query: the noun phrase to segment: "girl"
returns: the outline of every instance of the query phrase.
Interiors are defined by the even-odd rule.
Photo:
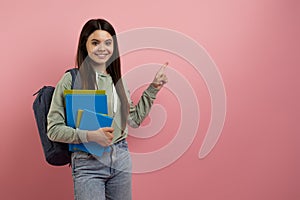
[[[165,64],[157,73],[153,81],[143,93],[137,105],[134,105],[130,99],[128,90],[124,88],[123,82],[121,78],[121,70],[118,46],[115,30],[109,22],[103,19],[91,19],[83,27],[80,35],[76,59],[76,66],[79,71],[80,85],[81,89],[97,89],[106,91],[108,106],[108,114],[114,119],[111,127],[107,127],[96,130],[81,130],[66,126],[65,121],[64,98],[64,90],[71,89],[72,76],[69,72],[64,74],[58,83],[54,92],[52,101],[48,116],[48,136],[51,140],[66,143],[75,143],[96,142],[103,146],[111,146],[111,152],[106,152],[100,157],[84,152],[72,152],[72,173],[74,185],[75,200],[131,200],[131,160],[127,145],[126,138],[128,133],[127,124],[133,127],[138,127],[148,114],[150,110],[157,93],[167,81],[167,77],[164,73]]]

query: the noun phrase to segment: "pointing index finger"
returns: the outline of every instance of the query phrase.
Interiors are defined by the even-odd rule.
[[[164,72],[165,69],[169,63],[167,62],[165,62],[162,66],[160,70],[158,71],[163,72]]]

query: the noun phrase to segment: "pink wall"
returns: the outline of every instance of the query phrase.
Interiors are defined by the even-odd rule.
[[[32,111],[33,93],[44,84],[56,84],[64,70],[73,65],[78,36],[82,25],[90,18],[103,17],[109,20],[119,33],[135,28],[158,27],[175,30],[188,36],[204,47],[217,65],[226,89],[227,105],[226,119],[222,133],[214,149],[203,159],[198,158],[199,150],[210,122],[211,105],[209,93],[202,76],[197,74],[190,64],[172,53],[152,50],[144,50],[131,53],[123,57],[123,71],[127,72],[140,65],[151,63],[160,63],[168,60],[171,67],[185,77],[197,97],[200,113],[200,124],[192,144],[178,160],[162,169],[147,173],[133,174],[133,199],[164,199],[215,200],[219,199],[242,200],[265,200],[300,199],[299,185],[300,181],[300,128],[299,124],[300,114],[299,71],[300,33],[300,3],[296,0],[282,0],[242,1],[238,0],[220,1],[187,0],[180,4],[175,1],[130,1],[117,3],[113,1],[44,1],[31,0],[27,1],[2,1],[0,11],[1,31],[0,36],[1,52],[1,126],[0,155],[2,160],[0,167],[0,199],[72,199],[73,192],[70,168],[66,167],[54,168],[45,163]],[[165,124],[158,134],[146,140],[130,136],[129,140],[131,152],[150,152],[161,148],[173,138],[181,120],[179,104],[184,102],[176,101],[176,94],[166,87],[158,96],[156,103],[163,107],[167,115]],[[151,81],[154,74],[145,74],[145,83]],[[141,88],[132,94],[135,102],[141,92]],[[156,119],[147,119],[144,125]],[[169,80],[174,84],[175,80]]]

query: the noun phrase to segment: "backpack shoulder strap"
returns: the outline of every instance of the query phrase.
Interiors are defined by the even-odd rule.
[[[72,82],[71,89],[79,89],[80,85],[80,76],[77,77],[78,72],[78,68],[71,68],[73,69],[69,69],[64,73],[70,72],[72,77]]]

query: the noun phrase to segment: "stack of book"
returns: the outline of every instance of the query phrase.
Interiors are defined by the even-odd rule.
[[[65,99],[66,121],[68,126],[82,130],[96,130],[103,127],[111,127],[112,121],[114,119],[108,116],[107,97],[104,90],[65,90],[64,93]],[[69,151],[75,152],[76,151],[82,151],[90,153],[97,156],[101,156],[105,152],[110,152],[110,147],[104,147],[97,143],[93,142],[87,142],[89,143],[73,144],[69,144]]]

